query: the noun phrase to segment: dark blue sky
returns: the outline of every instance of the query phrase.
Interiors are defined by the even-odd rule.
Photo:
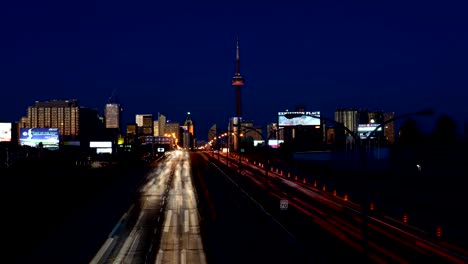
[[[136,113],[163,113],[170,119],[183,122],[187,111],[191,111],[199,138],[206,138],[207,129],[214,123],[224,127],[227,123],[227,118],[235,113],[235,93],[230,81],[234,73],[235,39],[239,34],[241,49],[241,72],[247,81],[243,92],[243,110],[244,118],[253,120],[260,125],[275,121],[277,112],[303,104],[309,111],[321,111],[323,116],[332,117],[336,107],[359,107],[406,113],[433,106],[437,112],[451,115],[461,126],[468,118],[467,98],[468,77],[468,24],[467,7],[462,1],[456,2],[375,1],[357,4],[352,1],[306,1],[315,3],[305,4],[269,1],[262,4],[240,1],[211,4],[193,1],[65,1],[61,2],[23,1],[11,1],[0,4],[0,85],[2,92],[0,107],[0,120],[16,121],[26,113],[26,108],[36,100],[63,99],[78,99],[81,105],[101,110],[114,88],[124,109],[124,122],[133,122]]]

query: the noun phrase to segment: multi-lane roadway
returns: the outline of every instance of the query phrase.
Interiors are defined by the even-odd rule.
[[[180,151],[174,151],[167,154],[166,158],[160,162],[158,166],[148,174],[145,180],[137,192],[138,196],[137,200],[122,217],[111,232],[108,238],[90,263],[206,263],[200,231],[199,217],[194,189],[192,184],[190,162],[188,152]]]
[[[252,164],[241,158],[241,171],[238,158],[230,158],[223,154],[212,158],[208,152],[192,153],[185,151],[174,151],[167,154],[147,176],[138,191],[138,198],[111,231],[108,238],[90,263],[253,263],[262,262],[277,263],[282,262],[301,263],[355,261],[369,261],[379,263],[410,263],[417,262],[468,263],[468,252],[464,249],[448,243],[409,225],[369,209],[364,216],[360,205],[313,184],[296,180],[294,175],[285,175],[276,171],[269,171],[267,182],[262,164]]]
[[[252,188],[253,192],[260,192],[267,193],[271,203],[277,203],[282,200],[287,201],[290,208],[294,208],[311,224],[319,226],[352,247],[357,254],[376,262],[391,262],[406,263],[419,262],[466,263],[468,259],[468,251],[455,245],[448,243],[412,226],[368,209],[364,215],[361,206],[350,201],[344,197],[339,197],[334,193],[313,184],[296,180],[294,175],[284,175],[280,172],[268,171],[269,178],[267,183],[265,179],[265,171],[262,164],[251,164],[242,159],[241,164],[242,171],[238,180],[243,182]],[[223,164],[228,164],[238,171],[239,161],[236,157],[231,162],[227,162],[227,156],[222,154],[219,160],[214,158],[211,160]],[[282,219],[286,226],[291,219]],[[297,230],[303,230],[308,228],[305,226]]]

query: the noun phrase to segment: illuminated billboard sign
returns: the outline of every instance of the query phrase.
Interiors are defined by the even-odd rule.
[[[59,142],[59,128],[20,128],[20,145],[25,146],[38,147],[41,143],[44,148],[48,148],[53,149],[58,148]]]
[[[111,148],[112,146],[112,142],[110,141],[90,141],[90,148]]]
[[[0,142],[10,142],[11,140],[11,134],[12,124],[10,123],[0,123]]]
[[[366,139],[379,125],[380,124],[376,124],[370,123],[372,124],[359,124],[358,129],[358,133],[361,139]],[[383,127],[379,127],[376,131],[372,137],[369,138],[374,139],[376,135],[381,134],[382,128]]]
[[[112,154],[112,148],[96,148],[96,154]]]
[[[316,112],[278,112],[278,126],[282,127],[289,126],[313,126],[320,125],[320,118],[316,118],[321,116],[319,111]]]
[[[266,142],[263,140],[254,140],[254,146],[260,146],[264,144]]]
[[[268,141],[268,145],[273,148],[279,148],[281,143],[284,143],[284,140],[275,140],[271,139]]]

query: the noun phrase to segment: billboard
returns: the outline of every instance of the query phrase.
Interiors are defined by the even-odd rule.
[[[11,134],[12,124],[10,123],[0,123],[0,142],[10,142],[11,140]]]
[[[286,111],[288,112],[278,112],[278,126],[282,127],[289,126],[315,126],[320,125],[320,118],[316,118],[321,116],[319,111],[315,112],[292,112]],[[313,117],[313,116],[317,116],[317,117]]]
[[[112,154],[112,148],[98,148],[100,147],[96,148],[96,154],[103,154],[107,153],[108,154]]]
[[[361,139],[366,139],[379,125],[380,124],[371,123],[369,124],[359,124],[358,127],[358,133]],[[382,127],[379,127],[374,133],[370,139],[373,139],[378,135],[382,133]]]
[[[284,140],[275,140],[271,139],[269,140],[268,141],[268,145],[272,148],[279,148],[281,143],[284,143]]]
[[[253,142],[255,147],[256,146],[260,146],[264,144],[266,142],[263,140],[255,140]]]
[[[90,141],[90,148],[112,148],[112,142],[110,141]]]
[[[20,145],[25,146],[38,147],[41,143],[44,148],[54,149],[58,148],[59,144],[59,128],[20,128]]]

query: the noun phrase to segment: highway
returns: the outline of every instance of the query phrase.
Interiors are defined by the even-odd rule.
[[[110,233],[108,238],[101,247],[90,263],[206,263],[200,232],[199,218],[195,194],[190,175],[190,161],[188,153],[183,151],[174,151],[167,154],[166,158],[159,163],[146,177],[137,192],[137,199],[123,216]]]
[[[183,152],[182,160],[176,165],[173,182],[173,187],[169,192],[165,214],[161,240],[159,249],[156,258],[156,263],[206,263],[200,230],[200,219],[198,211],[194,188],[192,183],[190,162],[188,152]]]
[[[254,188],[252,184],[243,184],[236,171],[212,160],[206,154],[192,153],[193,169],[193,178],[199,194],[200,207],[203,220],[203,231],[208,263],[339,263],[359,260],[349,246],[329,234],[318,226],[312,225],[310,221],[305,221],[292,206],[287,210],[281,210],[278,215],[272,215],[270,206],[264,202],[261,192]],[[294,220],[296,224],[286,226],[282,218]],[[279,204],[274,204],[274,208],[279,209]]]
[[[330,234],[343,241],[354,250],[355,254],[377,263],[397,262],[402,263],[422,262],[453,263],[466,263],[468,259],[468,252],[464,249],[435,238],[424,231],[375,211],[370,210],[367,218],[367,225],[364,225],[361,205],[356,204],[344,197],[339,197],[336,193],[321,186],[317,186],[313,183],[303,182],[299,179],[295,179],[295,175],[284,175],[280,172],[269,171],[269,177],[268,184],[265,183],[265,171],[262,164],[250,164],[244,160],[241,165],[242,173],[237,175],[237,181],[249,187],[252,193],[267,193],[267,198],[263,200],[265,204],[272,204],[272,214],[277,215],[281,223],[293,230],[302,216],[305,228],[307,223],[319,226]],[[273,206],[283,200],[287,201],[290,208],[295,210],[301,214],[291,218],[292,214],[285,217]],[[233,170],[238,170],[238,157],[226,162],[226,155],[221,155],[220,161],[215,154],[211,160],[221,165],[228,163]],[[297,228],[298,233],[303,232],[303,228]],[[364,233],[368,239],[363,239]]]

